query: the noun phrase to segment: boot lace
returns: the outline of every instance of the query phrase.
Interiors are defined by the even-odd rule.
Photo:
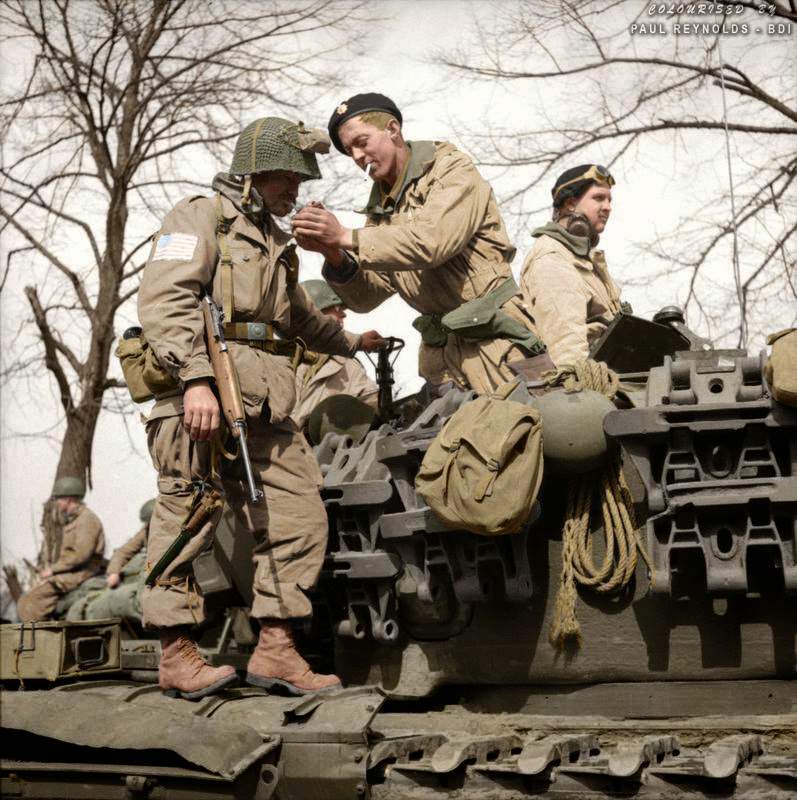
[[[195,643],[185,636],[178,642],[178,651],[181,658],[185,659],[186,662],[194,668],[196,672],[207,666],[207,663],[198,651]]]

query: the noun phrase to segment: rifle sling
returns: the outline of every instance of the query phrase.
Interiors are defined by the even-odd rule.
[[[225,320],[233,320],[234,302],[233,277],[232,273],[233,263],[231,258],[227,236],[229,231],[229,225],[223,215],[222,210],[221,194],[216,194],[217,223],[216,234],[220,252],[221,285],[222,291],[222,308]]]

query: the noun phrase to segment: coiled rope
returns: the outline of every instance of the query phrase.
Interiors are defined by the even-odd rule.
[[[600,482],[596,472],[578,476],[570,482],[563,529],[562,566],[560,587],[555,601],[554,614],[549,633],[549,642],[560,650],[572,639],[580,645],[580,626],[576,616],[577,583],[599,593],[610,593],[622,590],[634,576],[639,554],[650,567],[649,557],[637,537],[630,492],[622,471],[621,455],[618,447],[608,457],[600,472]],[[605,363],[586,360],[557,371],[548,380],[550,386],[562,386],[567,393],[589,389],[599,392],[612,399],[619,389],[619,378]],[[600,566],[594,563],[591,523],[592,510],[596,502],[600,503],[603,522],[604,557]]]

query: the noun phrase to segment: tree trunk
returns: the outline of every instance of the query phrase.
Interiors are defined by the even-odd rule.
[[[91,486],[91,457],[93,440],[101,405],[93,402],[87,402],[76,409],[74,413],[67,415],[66,422],[66,428],[62,442],[61,449],[55,480],[67,476],[73,476],[86,480],[88,485]]]

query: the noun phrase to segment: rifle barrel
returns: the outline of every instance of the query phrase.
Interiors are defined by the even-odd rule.
[[[248,449],[246,434],[246,426],[245,422],[235,422],[239,432],[238,441],[241,455],[243,462],[251,500],[252,504],[259,504],[264,498],[264,494],[256,485],[252,466]]]

